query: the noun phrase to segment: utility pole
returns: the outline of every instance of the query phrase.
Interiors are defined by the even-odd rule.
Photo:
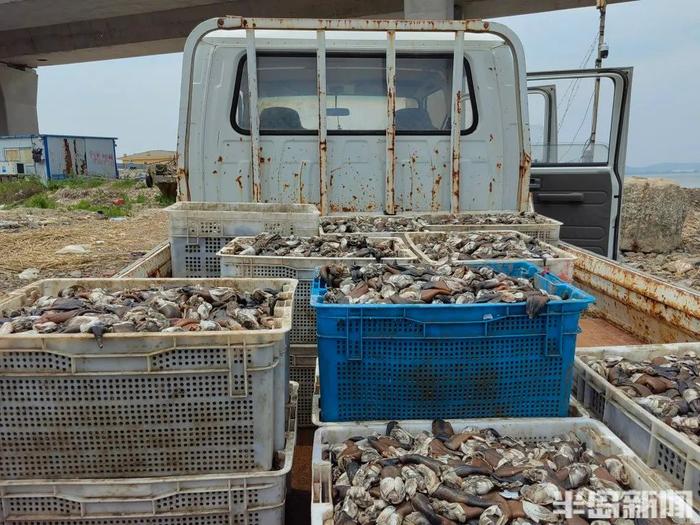
[[[595,63],[595,68],[599,70],[602,66],[602,62],[608,55],[608,50],[604,38],[607,0],[596,0],[596,6],[600,14],[598,44],[597,55]],[[593,161],[596,138],[599,102],[600,94],[600,77],[595,79],[594,96],[591,133],[587,150],[591,161]]]

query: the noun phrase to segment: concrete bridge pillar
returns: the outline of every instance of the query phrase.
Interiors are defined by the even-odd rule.
[[[406,19],[434,19],[438,20],[445,19],[454,19],[455,14],[454,5],[454,0],[404,0],[404,15]]]
[[[34,134],[38,133],[37,99],[38,81],[36,70],[29,68],[23,68],[0,63],[0,136],[7,135]]]

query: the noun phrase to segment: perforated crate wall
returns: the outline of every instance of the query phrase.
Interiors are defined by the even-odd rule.
[[[0,479],[98,477],[168,476],[270,469],[276,443],[284,442],[284,430],[277,420],[284,417],[285,385],[276,385],[275,371],[285,363],[287,343],[283,340],[271,344],[204,348],[171,348],[144,355],[101,358],[85,356],[70,357],[47,351],[0,351],[0,451]]]
[[[171,242],[171,253],[173,277],[210,278],[217,278],[221,276],[221,264],[217,252],[233,239],[231,237],[172,237]]]
[[[424,338],[398,321],[392,320],[402,335],[391,337],[391,331],[383,336],[366,322],[347,327],[351,333],[363,332],[361,350],[346,339],[320,336],[318,341],[321,390],[321,411],[323,421],[343,421],[474,417],[545,417],[566,415],[571,387],[571,373],[575,344],[575,334],[565,335],[558,355],[546,335],[497,336],[462,338]],[[512,330],[522,323],[522,319],[494,321],[494,332]],[[535,322],[546,334],[546,317]]]
[[[312,412],[312,402],[314,390],[317,350],[316,345],[296,345],[290,347],[290,380],[297,382],[299,385],[299,392],[298,423],[299,427],[308,427],[313,426],[311,414]]]
[[[310,304],[311,289],[316,272],[316,268],[298,269],[280,265],[238,264],[225,260],[222,263],[222,277],[270,278],[290,278],[298,280],[294,298],[292,326],[290,333],[290,344],[294,345],[303,344],[314,344],[316,340],[316,311]]]
[[[0,523],[7,524],[67,525],[74,524],[136,525],[140,524],[195,525],[209,524],[280,525],[284,524],[284,509],[287,478],[291,469],[296,441],[296,433],[294,424],[297,405],[297,387],[290,385],[291,393],[287,423],[288,432],[276,470],[223,475],[215,477],[166,477],[155,479],[151,482],[149,478],[117,480],[102,479],[75,481],[52,481],[41,480],[26,482],[0,481]]]
[[[154,515],[135,518],[119,517],[91,519],[81,516],[81,504],[56,497],[40,497],[6,498],[6,519],[2,523],[12,524],[65,525],[80,523],[107,525],[137,525],[141,524],[174,525],[227,525],[231,524],[252,525],[283,524],[283,507],[277,502],[277,508],[255,510],[260,506],[258,491],[254,488],[244,491],[238,488],[230,491],[211,491],[182,493],[155,500],[153,506]]]

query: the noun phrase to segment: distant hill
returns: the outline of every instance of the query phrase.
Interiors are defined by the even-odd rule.
[[[675,172],[682,173],[684,172],[689,173],[696,172],[700,173],[700,163],[677,163],[670,162],[666,163],[659,163],[641,167],[636,167],[626,166],[626,175],[639,175],[650,174],[671,173]]]

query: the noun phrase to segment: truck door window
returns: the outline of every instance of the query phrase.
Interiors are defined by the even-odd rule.
[[[384,56],[328,54],[327,59],[326,88],[326,113],[328,133],[332,135],[355,134],[385,134],[387,125],[386,62]],[[318,134],[318,103],[315,55],[262,54],[257,56],[258,74],[258,106],[261,134]],[[396,111],[395,115],[397,134],[432,134],[449,135],[452,97],[452,57],[447,55],[403,56],[399,54],[396,61]],[[231,122],[238,133],[249,134],[250,117],[247,69],[245,57],[239,65],[236,83]],[[462,134],[470,133],[476,126],[476,108],[469,66],[465,59],[464,75],[461,89],[462,97]]]
[[[604,165],[608,164],[615,90],[612,79],[603,76],[600,80],[600,88],[595,137],[592,135],[596,80],[592,78],[555,79],[529,83],[531,93],[528,98],[533,160],[533,164],[544,165]],[[547,102],[533,92],[539,85],[556,87],[556,106],[557,118],[555,128],[545,133],[546,118],[544,114],[547,109]]]

